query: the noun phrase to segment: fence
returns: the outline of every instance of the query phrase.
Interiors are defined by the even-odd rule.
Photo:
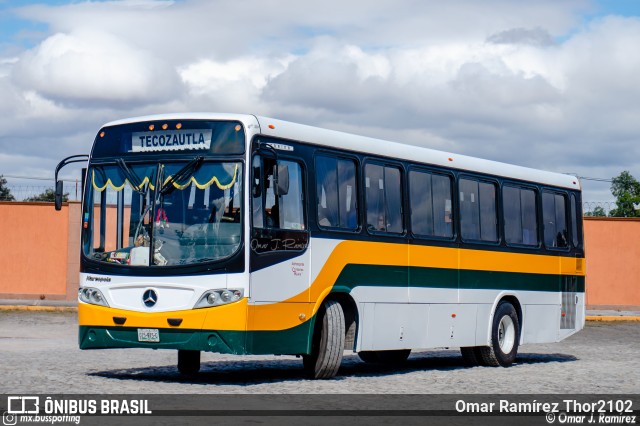
[[[617,205],[616,202],[592,201],[583,202],[583,212],[584,216],[591,217],[606,217],[610,216],[612,210],[616,209]]]
[[[29,201],[30,198],[39,196],[44,194],[48,191],[55,191],[55,186],[52,180],[50,184],[28,185],[30,184],[8,184],[3,186],[9,190],[9,196],[2,197],[0,194],[0,201]],[[80,201],[82,196],[81,182],[78,179],[73,181],[64,181],[64,193],[68,195],[68,201]]]
[[[12,184],[10,183],[4,186],[9,189],[10,193],[13,198],[2,198],[0,195],[0,201],[29,201],[28,199],[44,193],[48,190],[55,190],[53,180],[49,180],[51,184],[43,185],[32,185]],[[608,217],[617,206],[615,201],[587,201],[582,203],[584,216],[591,217]],[[82,195],[81,180],[69,180],[64,182],[64,191],[68,196],[68,201],[81,201]]]

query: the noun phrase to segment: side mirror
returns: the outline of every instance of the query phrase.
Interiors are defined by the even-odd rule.
[[[275,176],[276,184],[274,189],[277,196],[287,195],[289,191],[289,174],[288,165],[280,164],[274,167]]]
[[[55,190],[54,200],[55,206],[55,210],[60,211],[62,207],[63,197],[63,180],[58,180],[60,181],[56,181]]]

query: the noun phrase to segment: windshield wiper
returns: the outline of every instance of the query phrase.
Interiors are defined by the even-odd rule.
[[[165,195],[174,189],[173,183],[182,181],[186,177],[192,176],[202,165],[204,161],[204,157],[200,156],[197,156],[176,173],[172,175],[170,179],[164,184],[160,190],[160,195]]]
[[[147,190],[142,188],[143,185],[142,182],[136,173],[131,170],[126,164],[123,159],[120,158],[116,160],[117,164],[124,173],[127,178],[134,188],[134,190],[142,195],[146,195]]]

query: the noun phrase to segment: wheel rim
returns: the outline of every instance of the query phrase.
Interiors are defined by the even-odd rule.
[[[499,346],[502,352],[506,354],[510,353],[514,346],[515,340],[515,326],[513,321],[511,317],[506,315],[501,318],[498,329],[498,340]]]

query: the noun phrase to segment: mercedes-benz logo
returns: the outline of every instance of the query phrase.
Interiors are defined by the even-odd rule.
[[[157,294],[154,290],[150,289],[147,289],[143,294],[142,299],[145,306],[149,307],[149,308],[154,306],[157,302],[158,298]]]

